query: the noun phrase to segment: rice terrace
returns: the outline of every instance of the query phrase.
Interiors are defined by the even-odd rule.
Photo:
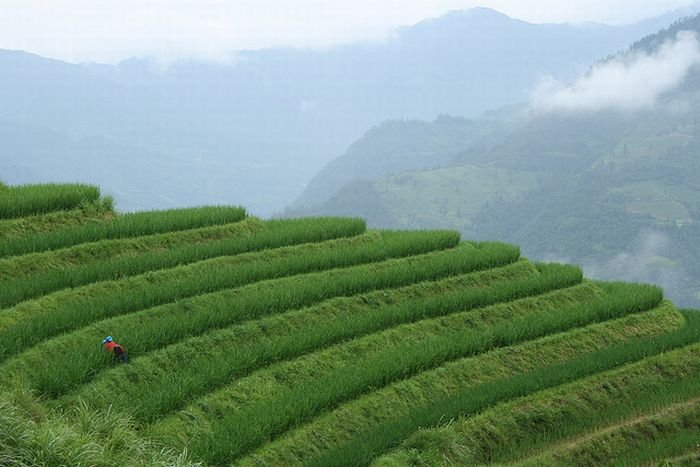
[[[339,465],[381,466],[506,464],[529,465],[697,465],[700,461],[700,312],[676,309],[657,286],[587,280],[577,266],[535,263],[521,257],[517,245],[464,240],[454,231],[387,231],[367,229],[364,220],[350,218],[257,219],[238,207],[210,207],[118,214],[97,187],[82,185],[0,186],[0,465]],[[100,349],[105,336],[111,336],[129,355],[125,365]]]

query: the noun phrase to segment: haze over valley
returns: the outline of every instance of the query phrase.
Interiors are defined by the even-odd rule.
[[[680,18],[693,16],[695,5],[625,25],[528,23],[486,8],[458,10],[397,29],[385,39],[310,49],[276,48],[242,51],[226,62],[192,58],[164,62],[157,58],[131,58],[112,65],[89,62],[73,64],[20,51],[0,50],[0,132],[4,149],[0,170],[6,183],[81,181],[101,185],[123,211],[218,203],[240,203],[259,216],[346,215],[366,217],[371,225],[390,228],[450,227],[472,238],[494,238],[519,243],[531,257],[579,262],[594,276],[658,282],[685,305],[700,305],[700,274],[693,256],[680,253],[695,246],[698,212],[698,189],[695,134],[698,49],[696,20],[692,19],[658,36],[653,36]]]
[[[700,255],[700,167],[697,126],[700,91],[699,16],[681,20],[669,28],[634,43],[628,50],[595,63],[586,73],[567,83],[551,79],[543,80],[524,104],[502,108],[471,119],[443,116],[431,122],[394,119],[372,129],[314,177],[302,195],[285,211],[284,216],[334,214],[364,217],[372,225],[387,228],[456,228],[469,238],[494,238],[519,244],[529,257],[579,263],[594,277],[659,283],[678,302],[690,307],[700,305],[700,271],[697,266]]]
[[[469,465],[595,466],[602,465],[700,466],[700,3],[689,0],[483,0],[489,9],[472,0],[305,0],[100,0],[5,0],[0,19],[0,465],[257,466],[378,467]]]
[[[133,58],[111,66],[92,63],[71,64],[18,51],[0,51],[0,129],[5,149],[0,168],[8,184],[46,180],[95,182],[116,197],[118,209],[129,210],[222,202],[242,203],[258,215],[272,215],[290,204],[323,166],[339,155],[367,129],[387,119],[403,118],[431,120],[442,114],[471,118],[493,108],[524,102],[545,78],[567,83],[599,59],[626,47],[633,41],[664,26],[689,10],[682,10],[624,26],[548,24],[527,23],[484,8],[449,13],[399,30],[383,42],[353,43],[321,50],[280,48],[239,52],[232,62],[185,60],[164,64],[154,58]]]

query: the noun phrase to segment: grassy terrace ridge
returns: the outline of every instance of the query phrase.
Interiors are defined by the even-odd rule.
[[[696,376],[692,399],[674,403],[650,414],[646,414],[612,426],[603,428],[599,431],[564,444],[536,457],[515,463],[515,465],[526,466],[553,464],[596,464],[609,461],[629,465],[641,465],[675,453],[697,448],[700,429],[700,399],[697,395],[699,385]]]
[[[485,327],[502,321],[514,311],[522,315],[532,314],[540,310],[544,312],[553,310],[560,306],[577,302],[594,300],[599,294],[597,287],[590,283],[586,283],[565,289],[504,303],[406,324],[384,331],[379,335],[371,335],[333,347],[263,370],[243,380],[237,380],[234,388],[227,388],[206,397],[184,410],[179,416],[163,423],[169,428],[160,432],[172,431],[173,425],[180,425],[179,431],[198,431],[192,420],[206,424],[210,416],[232,408],[238,410],[253,402],[261,403],[268,397],[292,388],[306,381],[353,363],[358,353],[378,352],[399,346],[407,342],[418,343],[437,336],[456,327],[468,325]],[[240,397],[233,398],[234,393]]]
[[[459,275],[472,271],[510,263],[518,258],[517,250],[496,244],[485,244],[481,249],[465,243],[459,248],[330,271],[313,273],[260,282],[236,289],[206,294],[121,317],[111,318],[70,334],[45,342],[3,365],[7,375],[18,373],[26,378],[30,375],[24,369],[14,373],[10,368],[18,365],[33,369],[30,373],[42,391],[55,395],[59,394],[76,382],[83,381],[105,367],[104,357],[94,352],[94,336],[109,333],[124,337],[123,341],[134,357],[212,329],[222,328],[251,319],[315,304],[333,297],[398,287],[418,282]],[[57,373],[55,369],[56,362],[46,363],[45,355],[56,351],[69,351],[77,357],[59,364],[65,371]]]
[[[163,253],[169,250],[218,240],[244,233],[252,234],[262,230],[264,223],[256,218],[250,217],[240,221],[219,225],[121,239],[114,239],[83,243],[74,246],[48,251],[15,256],[0,259],[0,278],[2,284],[7,284],[9,279],[37,279],[40,274],[47,274],[71,268],[76,272],[86,271],[92,272],[90,268],[95,265],[128,257],[138,259],[149,253]]]
[[[559,385],[648,357],[664,351],[681,347],[700,340],[700,315],[689,319],[688,325],[678,330],[660,336],[630,341],[607,349],[597,351],[587,356],[578,357],[568,362],[541,367],[521,375],[486,383],[472,390],[461,391],[449,397],[431,402],[403,417],[399,417],[374,430],[356,437],[341,448],[324,453],[316,459],[312,465],[350,465],[365,464],[420,427],[437,424],[442,420],[465,414],[474,413],[504,400],[520,397]]]
[[[236,223],[147,236],[130,239],[113,240],[84,244],[64,249],[0,259],[0,307],[7,307],[28,299],[64,288],[74,287],[94,282],[136,275],[146,272],[188,264],[206,259],[305,243],[310,243],[359,235],[365,231],[364,223],[353,219],[314,219],[269,221],[263,222],[253,217]]]
[[[243,208],[218,206],[212,207],[174,209],[160,211],[123,214],[104,222],[88,222],[72,227],[68,227],[34,235],[8,239],[0,242],[0,257],[19,255],[67,247],[82,243],[107,239],[124,238],[196,228],[239,221],[246,217],[246,212]]]
[[[699,458],[697,434],[700,430],[700,312],[676,309],[656,286],[586,280],[578,266],[534,263],[520,256],[519,247],[499,243],[465,241],[454,231],[368,231],[363,220],[342,218],[261,220],[236,207],[204,207],[119,215],[95,187],[72,185],[0,187],[0,465],[374,465],[378,466],[516,464],[520,465],[647,464],[668,461],[690,465]],[[107,334],[129,350],[130,363],[119,366],[99,345]]]
[[[101,240],[59,249],[10,257],[0,259],[0,280],[46,274],[68,268],[76,268],[74,272],[83,271],[96,265],[128,257],[134,260],[140,259],[146,263],[141,269],[151,265],[148,254],[162,254],[169,250],[179,250],[196,249],[200,244],[215,241],[231,240],[228,237],[243,233],[252,235],[258,234],[239,247],[240,251],[271,248],[306,242],[316,242],[328,239],[358,235],[366,231],[365,223],[358,219],[324,218],[290,219],[265,221],[252,217],[248,217],[240,221],[178,231],[146,235],[130,238]],[[234,254],[237,250],[222,250],[221,255]],[[124,274],[130,271],[115,271],[114,274]],[[301,232],[306,229],[311,231],[302,236]],[[158,269],[159,263],[152,266]]]
[[[99,283],[48,295],[39,299],[22,303],[11,309],[0,311],[0,361],[38,343],[44,339],[112,316],[130,313],[154,306],[175,302],[175,308],[187,311],[192,305],[183,299],[193,297],[195,303],[209,299],[207,323],[211,323],[216,312],[225,320],[231,320],[226,301],[227,297],[238,295],[237,287],[262,280],[306,273],[318,283],[297,279],[297,290],[289,289],[289,284],[276,296],[271,296],[269,284],[248,300],[253,303],[241,302],[241,312],[249,314],[256,310],[269,312],[286,299],[300,304],[328,296],[333,287],[350,291],[364,283],[366,287],[380,287],[402,278],[402,272],[410,279],[423,274],[416,268],[404,268],[381,281],[379,272],[386,274],[392,268],[381,268],[381,262],[394,258],[409,257],[407,262],[420,263],[421,255],[454,248],[459,238],[452,232],[409,232],[405,233],[371,232],[362,236],[276,249],[258,253],[251,253],[202,261],[194,264],[113,281]],[[438,268],[457,271],[466,267],[485,267],[498,262],[514,261],[519,256],[517,249],[496,246],[501,252],[492,259],[486,252],[478,253],[478,248],[467,244],[459,248],[464,254],[434,254]],[[335,269],[338,276],[349,276],[345,282],[332,283],[333,274],[313,272]],[[358,266],[352,275],[343,269],[364,263],[380,263],[379,267]],[[210,294],[221,290],[225,291],[215,297]],[[377,277],[369,276],[374,271]]]
[[[8,219],[63,210],[75,209],[85,204],[97,201],[100,197],[100,189],[95,186],[80,184],[39,184],[32,185],[9,186],[0,191],[0,219]]]
[[[59,211],[11,219],[0,219],[0,242],[23,237],[27,237],[60,229],[74,227],[89,222],[103,222],[115,217],[111,204],[108,200],[103,199],[93,203],[86,203],[79,208],[66,211]]]
[[[377,388],[455,359],[478,354],[496,348],[510,345],[600,319],[609,314],[594,306],[588,317],[571,316],[571,312],[564,307],[560,313],[521,316],[515,320],[495,323],[485,328],[469,327],[441,335],[416,344],[410,343],[395,348],[391,348],[353,364],[344,366],[311,381],[305,381],[271,399],[246,408],[238,413],[217,417],[216,428],[211,436],[204,436],[191,445],[192,449],[214,463],[229,462],[257,447],[265,440],[278,435],[304,420],[343,401],[359,396],[370,388]],[[616,309],[609,313],[624,313],[653,306],[654,298],[646,297],[624,309]],[[291,402],[296,400],[300,401],[298,405]]]
[[[531,370],[543,365],[566,361],[577,355],[588,353],[600,348],[634,338],[661,334],[672,330],[682,325],[682,320],[676,311],[669,307],[664,307],[652,312],[627,316],[616,320],[595,324],[508,347],[494,350],[480,355],[455,361],[436,369],[396,383],[345,404],[286,434],[278,440],[260,449],[241,461],[243,465],[267,464],[271,465],[292,464],[309,461],[323,452],[346,443],[359,433],[366,432],[398,415],[407,414],[411,410],[432,400],[450,395],[462,386],[473,387],[492,379],[500,379]],[[392,457],[403,461],[416,460],[401,453]],[[454,459],[456,465],[467,465],[473,463],[460,459]],[[437,464],[441,464],[442,457],[436,455],[434,459]],[[187,429],[192,429],[188,423]]]
[[[518,458],[528,457],[538,450],[551,450],[553,442],[569,443],[568,438],[582,432],[617,421],[630,415],[634,416],[646,409],[665,405],[699,393],[700,343],[691,345],[609,371],[522,398],[500,404],[474,417],[461,417],[437,428],[421,429],[403,441],[398,449],[374,462],[378,466],[400,465],[414,463],[441,464],[445,459],[455,464],[478,464],[513,461]],[[469,439],[469,449],[462,448]]]
[[[118,397],[100,401],[101,404],[128,405],[137,419],[153,419],[183,405],[191,398],[211,390],[266,364],[281,360],[287,360],[311,351],[318,351],[337,342],[350,339],[354,342],[358,339],[378,340],[384,333],[378,332],[388,327],[400,325],[404,321],[410,322],[419,316],[415,310],[421,309],[426,317],[438,310],[434,303],[431,310],[429,302],[445,304],[442,314],[469,307],[467,299],[461,302],[462,306],[454,307],[442,294],[427,300],[415,299],[406,305],[413,305],[417,300],[421,305],[410,308],[395,305],[388,309],[376,308],[372,314],[365,313],[363,317],[351,316],[331,323],[321,322],[316,330],[309,319],[305,328],[294,333],[279,334],[268,334],[266,338],[237,348],[231,346],[224,352],[217,352],[217,345],[205,353],[207,358],[195,356],[178,370],[183,377],[182,382],[170,391],[161,391],[154,386],[164,383],[171,384],[171,372],[160,373],[160,379],[152,378],[130,382],[127,374],[115,379],[113,375],[105,375],[101,387],[105,388],[116,380],[123,381],[123,390]],[[83,399],[87,401],[95,400],[100,391],[91,386],[86,389]],[[214,342],[222,344],[230,328],[214,335]],[[211,342],[198,338],[198,348],[211,348]],[[165,348],[164,352],[171,354],[187,350],[176,348]],[[465,287],[464,297],[469,297],[469,288]],[[379,346],[385,348],[391,344],[387,342]],[[427,336],[428,331],[424,329],[423,337]],[[267,327],[267,323],[255,323]],[[484,287],[485,292],[492,287]],[[552,287],[551,279],[548,285]]]

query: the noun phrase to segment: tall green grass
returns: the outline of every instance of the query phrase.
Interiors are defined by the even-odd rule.
[[[131,238],[105,240],[80,244],[70,247],[36,253],[0,258],[0,284],[4,284],[13,279],[24,279],[30,276],[36,277],[71,267],[76,271],[98,263],[151,253],[162,253],[167,250],[219,240],[246,233],[251,234],[263,230],[264,223],[260,219],[249,217],[241,221],[233,223]]]
[[[212,435],[199,438],[193,443],[193,451],[209,462],[220,463],[232,461],[268,440],[318,413],[346,400],[354,398],[373,388],[381,387],[395,380],[404,378],[454,359],[461,358],[587,324],[650,309],[658,305],[663,297],[657,287],[641,287],[633,293],[621,293],[605,302],[579,306],[576,310],[566,309],[539,316],[515,319],[507,323],[480,330],[461,329],[448,336],[444,336],[416,346],[409,345],[343,368],[315,380],[301,384],[273,399],[233,414],[225,414],[216,422]],[[565,283],[580,276],[580,269],[555,265],[543,267],[543,275],[550,274]]]
[[[106,366],[103,357],[95,352],[94,342],[103,334],[115,335],[127,348],[133,357],[209,330],[228,326],[245,321],[315,304],[333,297],[403,286],[421,281],[432,280],[505,264],[517,260],[518,249],[504,245],[488,244],[478,248],[465,243],[458,248],[406,258],[336,270],[306,274],[249,285],[238,289],[204,295],[98,323],[83,331],[44,343],[4,366],[3,372],[7,375],[15,373],[32,375],[32,380],[48,395],[59,395],[72,387],[93,377]],[[68,352],[74,357],[48,366],[44,355],[52,353],[52,349]],[[19,370],[12,370],[11,365],[19,365]]]
[[[512,462],[516,459],[530,456],[536,451],[596,427],[605,425],[646,410],[691,397],[700,390],[700,381],[697,376],[700,371],[700,344],[694,344],[684,348],[642,360],[620,368],[595,375],[519,399],[502,403],[476,416],[459,418],[442,427],[417,432],[402,442],[400,449],[390,455],[378,460],[377,465],[409,464],[421,459],[429,463],[438,463],[444,460],[456,465],[470,465]],[[459,449],[468,440],[469,450]],[[655,316],[656,321],[663,320],[664,316]]]
[[[692,401],[674,404],[657,412],[598,433],[592,433],[591,436],[515,464],[522,466],[559,465],[648,465],[662,460],[667,457],[683,454],[700,444],[700,401],[697,397],[698,384],[696,383]]]
[[[649,412],[664,410],[669,405],[682,403],[690,399],[697,398],[700,393],[700,379],[697,375],[699,359],[697,353],[694,360],[686,361],[686,366],[680,376],[673,373],[680,366],[676,361],[664,367],[656,368],[656,372],[661,372],[662,381],[658,382],[650,377],[643,379],[636,393],[621,397],[611,403],[609,407],[600,409],[593,413],[582,413],[565,425],[551,426],[552,431],[532,439],[519,449],[509,453],[494,452],[501,459],[518,459],[525,452],[531,452],[545,446],[543,455],[536,455],[531,459],[527,459],[524,463],[532,465],[543,465],[536,459],[547,458],[558,458],[559,450],[555,445],[551,450],[548,444],[561,440],[564,444],[568,444],[566,440],[571,437],[579,437],[588,432],[593,439],[597,436],[598,431],[606,432],[608,424],[623,424],[631,417],[649,418]],[[629,436],[621,442],[583,443],[578,450],[582,461],[585,456],[589,456],[589,461],[584,463],[595,463],[611,461],[622,451],[621,446],[630,442]],[[612,392],[611,383],[607,382],[598,390]],[[695,374],[690,373],[692,368],[696,369]],[[651,416],[651,424],[656,424]],[[646,419],[643,424],[650,423]],[[597,445],[592,450],[592,445]]]
[[[74,209],[85,203],[97,201],[100,196],[99,187],[82,184],[38,184],[36,185],[24,185],[7,187],[0,192],[0,219],[6,219],[45,213],[54,211]]]
[[[432,251],[454,248],[459,243],[459,233],[443,232],[370,233],[362,236],[330,241],[326,243],[307,244],[229,257],[216,258],[169,270],[153,272],[116,281],[103,282],[49,295],[36,300],[25,302],[0,313],[0,361],[48,338],[109,317],[129,313],[150,307],[224,289],[234,289],[208,299],[219,302],[217,308],[225,307],[227,296],[236,296],[238,292],[234,288],[245,284],[262,280],[386,260],[390,258],[411,256]],[[485,256],[475,247],[466,246],[475,252],[476,260],[469,258],[470,264],[499,263],[498,253],[509,258],[519,254],[516,249],[505,246],[499,247],[493,257]],[[309,294],[309,285],[284,292],[292,296]],[[311,296],[326,296],[327,291],[314,284]],[[326,273],[320,276],[323,282],[330,281],[333,276]],[[372,283],[372,277],[357,280]],[[454,268],[459,269],[460,263],[456,260]]]
[[[141,436],[132,420],[127,415],[110,411],[97,413],[88,411],[84,405],[77,405],[66,411],[46,411],[31,393],[1,393],[0,398],[0,465],[16,467],[45,466],[74,466],[87,465],[174,466],[197,465],[188,458],[186,451],[177,453],[165,446],[156,444]]]
[[[501,282],[482,288],[469,288],[422,299],[418,298],[399,304],[320,323],[315,328],[311,321],[303,328],[277,335],[267,335],[264,340],[236,344],[225,340],[225,333],[216,333],[209,341],[209,345],[185,348],[165,348],[172,355],[188,355],[187,360],[167,371],[156,373],[152,372],[138,381],[130,381],[122,372],[122,392],[102,402],[107,404],[128,409],[140,420],[152,420],[180,407],[196,396],[209,392],[253,370],[277,361],[289,360],[306,353],[317,351],[347,339],[356,339],[366,335],[366,340],[377,341],[385,335],[381,331],[405,323],[472,309],[482,305],[562,288],[562,284],[570,285],[579,278],[573,277],[568,284],[558,277],[546,276],[529,279],[515,279],[510,282]],[[459,324],[466,327],[465,318],[459,317],[454,319],[444,318],[441,323],[425,322],[419,338],[430,336],[428,329],[435,325],[440,333]],[[499,316],[493,310],[483,315],[475,312],[473,327],[488,321],[507,320],[511,315],[511,309]],[[115,376],[106,374],[98,388],[105,388],[115,381]],[[86,397],[100,393],[93,384],[86,392]],[[268,324],[264,321],[258,321],[262,327]],[[199,343],[207,343],[207,340],[199,339]],[[412,334],[405,332],[407,340]],[[358,352],[357,359],[364,358]],[[545,299],[538,302],[542,307]]]
[[[625,365],[656,354],[678,348],[700,340],[700,316],[687,315],[688,325],[676,331],[660,336],[640,340],[620,345],[560,364],[545,366],[524,374],[478,386],[424,406],[357,437],[342,447],[325,453],[317,458],[311,465],[365,465],[378,455],[396,446],[400,441],[420,427],[435,426],[442,421],[465,415],[472,414],[503,401],[524,396],[604,371]],[[203,456],[212,459],[222,459],[227,456],[212,456],[201,450]],[[209,439],[225,440],[218,432]],[[231,452],[219,447],[218,453]]]
[[[41,233],[31,236],[6,239],[0,243],[0,257],[10,256],[31,253],[67,247],[83,243],[109,239],[133,237],[175,231],[186,230],[194,228],[236,222],[245,218],[246,214],[244,208],[234,207],[203,207],[123,214],[107,222],[91,222],[72,227]]]
[[[680,416],[681,422],[688,427],[678,427],[672,424],[667,420],[654,420],[655,423],[667,422],[658,435],[644,443],[627,445],[627,450],[618,452],[611,456],[611,460],[619,466],[634,465],[644,465],[683,466],[692,467],[700,464],[700,450],[698,444],[698,434],[700,427],[698,412],[698,405],[689,408],[693,412]],[[649,427],[640,427],[645,430]],[[629,433],[633,435],[638,433]]]
[[[37,272],[28,277],[17,277],[0,281],[0,307],[7,307],[28,299],[68,287],[74,287],[99,281],[126,277],[146,272],[188,264],[211,258],[305,243],[317,242],[358,235],[364,231],[364,223],[352,219],[348,220],[324,218],[305,220],[281,220],[262,222],[252,218],[233,224],[132,239],[105,241],[81,245],[66,249],[9,258],[0,261],[0,273],[17,269],[40,268]]]
[[[358,435],[432,401],[447,397],[462,389],[529,371],[545,365],[558,363],[632,339],[657,335],[673,330],[683,324],[683,318],[672,306],[664,305],[652,311],[603,322],[492,351],[473,357],[454,361],[436,369],[423,372],[411,378],[397,382],[344,404],[287,433],[271,443],[266,444],[246,458],[236,460],[239,465],[297,465],[308,461],[322,452],[342,445]],[[418,465],[420,460],[435,460],[435,464],[442,464],[443,459],[451,459],[453,465],[475,465],[481,463],[470,459],[452,459],[441,454],[429,458],[413,444],[411,453],[416,452],[416,457],[401,457],[393,465]],[[530,298],[513,302],[518,308],[511,307],[517,315],[524,316],[519,307],[527,302],[540,307],[539,313],[546,313],[551,309],[560,308],[552,298],[556,296],[569,296],[564,290],[543,296],[534,301]],[[200,407],[187,407],[187,417],[182,416],[182,425],[193,430],[198,426]],[[171,422],[162,429],[163,436],[171,433],[181,439],[188,439],[180,433],[189,431]],[[470,445],[469,453],[476,446],[472,437],[456,440],[456,446]],[[493,444],[500,445],[502,438],[494,436],[487,439]],[[240,381],[237,385],[237,395],[243,389]],[[217,406],[208,411],[214,413],[222,409]],[[212,400],[208,398],[202,401],[211,406]],[[492,425],[482,424],[485,431]],[[507,411],[502,418],[508,419]],[[227,410],[236,410],[235,406]]]
[[[169,440],[178,446],[181,441],[185,445],[199,432],[208,432],[211,423],[216,421],[220,414],[237,412],[248,409],[254,405],[260,406],[296,387],[324,377],[344,367],[354,365],[363,360],[373,358],[390,350],[432,342],[440,336],[451,335],[458,329],[483,329],[506,322],[511,315],[522,316],[531,316],[564,307],[579,300],[594,300],[596,293],[595,287],[590,282],[576,286],[526,298],[451,314],[444,317],[432,318],[405,324],[326,348],[321,348],[310,354],[269,366],[244,377],[232,379],[226,387],[202,397],[176,413],[149,427],[148,433],[159,439]],[[399,389],[400,397],[419,398],[421,391],[442,386],[446,388],[452,387],[456,384],[454,365],[451,363],[432,372],[438,377],[424,379],[423,376],[431,372],[424,372],[415,377],[416,385]],[[290,454],[281,459],[264,458],[263,463],[277,465],[302,462]],[[373,419],[382,416],[384,401],[369,408],[364,406],[364,414]],[[304,440],[299,444],[287,445],[285,451],[298,453],[309,445],[308,440]],[[313,429],[320,437],[317,441],[327,443],[334,435]],[[353,417],[345,405],[338,409],[346,420]],[[473,378],[480,378],[481,374],[475,372]],[[391,413],[395,406],[387,409]],[[507,355],[516,356],[511,351]]]
[[[22,237],[27,237],[64,228],[75,227],[84,223],[93,222],[106,221],[114,216],[110,206],[105,206],[102,199],[95,203],[84,205],[80,208],[71,210],[54,212],[46,214],[10,219],[0,219],[0,242],[4,242],[10,239],[16,239]]]
[[[538,273],[533,265],[525,261],[520,261],[507,266],[454,276],[449,271],[447,277],[435,278],[435,272],[425,267],[421,270],[429,280],[405,285],[396,283],[388,285],[393,288],[332,298],[310,306],[264,317],[194,337],[132,360],[131,368],[137,368],[143,377],[137,382],[124,379],[125,375],[119,368],[105,373],[87,390],[91,392],[98,387],[120,380],[126,394],[132,384],[156,384],[157,378],[167,378],[176,371],[181,375],[190,372],[198,373],[193,379],[203,378],[204,369],[200,364],[208,365],[216,359],[216,372],[221,373],[231,369],[231,360],[240,360],[240,353],[247,349],[258,353],[260,357],[254,357],[258,365],[264,364],[265,360],[280,354],[282,341],[289,345],[289,350],[301,352],[314,349],[311,345],[311,339],[319,339],[327,345],[345,339],[358,337],[372,330],[366,327],[370,321],[368,315],[385,314],[393,310],[402,310],[401,306],[411,301],[471,288],[484,288],[494,284],[526,277]],[[25,362],[26,369],[21,370],[30,380],[41,369],[40,362]],[[131,342],[143,352],[145,348],[136,339],[137,335],[117,325],[120,335],[128,335]],[[46,381],[56,371],[67,374],[54,366],[46,368]],[[73,333],[67,340],[73,343],[82,340],[82,333]],[[186,361],[172,360],[174,354],[193,356]],[[88,340],[85,347],[86,354],[94,354],[92,342]],[[411,317],[405,313],[396,316],[395,323]],[[186,384],[193,384],[188,378],[177,378]],[[226,380],[222,374],[217,374],[218,380]],[[80,374],[80,370],[72,370],[70,374]],[[88,357],[79,360],[84,364]],[[52,352],[46,349],[41,352]]]
[[[675,454],[662,459],[658,464],[669,467],[694,467],[700,464],[700,450],[696,445],[689,447],[686,451],[679,455]]]

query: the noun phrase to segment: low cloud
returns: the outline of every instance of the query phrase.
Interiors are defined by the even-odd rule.
[[[601,280],[645,283],[658,285],[664,290],[664,294],[678,305],[693,308],[698,308],[697,298],[692,298],[692,291],[698,291],[698,283],[679,262],[673,240],[665,233],[655,228],[648,228],[640,231],[635,237],[631,239],[627,247],[607,258],[588,259],[565,257],[553,254],[545,255],[542,260],[549,262],[580,264],[583,268],[586,277]]]
[[[689,31],[680,31],[674,40],[667,41],[651,54],[637,53],[609,60],[596,66],[569,87],[551,78],[544,80],[533,94],[532,103],[536,110],[544,112],[565,112],[594,111],[608,109],[632,111],[654,106],[661,95],[672,90],[681,84],[692,67],[700,63],[700,43],[696,34]]]
[[[635,282],[655,283],[667,289],[673,288],[682,276],[683,272],[671,263],[668,258],[670,254],[670,240],[666,235],[658,231],[647,230],[640,233],[638,237],[630,246],[628,250],[619,253],[604,263],[584,265],[585,273],[591,277],[610,280],[619,280]]]

